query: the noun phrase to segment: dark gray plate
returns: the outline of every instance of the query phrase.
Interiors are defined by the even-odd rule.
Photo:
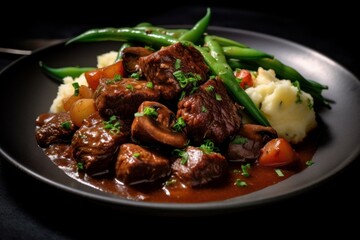
[[[107,51],[118,49],[119,43],[97,43],[75,44],[66,47],[62,44],[40,50],[30,56],[20,59],[1,72],[0,107],[3,113],[0,119],[1,132],[0,145],[0,151],[3,156],[17,167],[34,177],[66,192],[110,206],[132,210],[148,211],[159,214],[169,214],[208,213],[220,211],[232,211],[255,206],[291,196],[316,185],[338,172],[358,156],[360,151],[360,112],[354,109],[360,101],[360,83],[358,79],[340,65],[324,56],[310,49],[285,40],[262,34],[246,31],[226,28],[212,27],[209,32],[236,40],[255,48],[274,54],[277,58],[299,70],[307,78],[312,79],[329,86],[329,90],[324,93],[325,97],[335,101],[331,110],[324,110],[320,112],[324,131],[320,146],[313,159],[316,164],[300,173],[280,183],[254,193],[224,201],[194,204],[171,204],[140,202],[123,199],[97,190],[70,178],[53,164],[43,153],[36,143],[34,136],[34,121],[40,113],[47,112],[56,94],[58,85],[42,75],[37,62],[41,60],[52,66],[57,67],[74,65],[89,66],[96,66],[96,56]]]

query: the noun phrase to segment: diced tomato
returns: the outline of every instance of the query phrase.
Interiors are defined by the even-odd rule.
[[[254,85],[251,74],[248,70],[244,69],[237,69],[234,74],[236,78],[240,79],[241,80],[240,83],[241,88],[245,89]]]
[[[261,149],[261,153],[259,158],[258,160],[259,164],[263,166],[276,167],[280,167],[293,164],[297,161],[298,161],[299,157],[297,153],[296,153],[288,141],[283,138],[275,138],[266,143],[264,147]]]
[[[122,61],[119,61],[115,63],[106,67],[93,70],[84,73],[88,84],[91,89],[96,90],[96,89],[99,84],[100,79],[105,78],[111,79],[115,77],[118,74],[122,76],[124,76],[124,69]]]

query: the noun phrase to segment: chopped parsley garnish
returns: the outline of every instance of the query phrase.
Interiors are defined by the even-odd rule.
[[[313,164],[315,163],[311,160],[309,160],[304,163],[308,166],[314,165]]]
[[[217,101],[222,101],[222,98],[220,94],[216,93],[215,92],[215,97]]]
[[[181,66],[181,60],[180,59],[176,59],[174,67],[175,67],[175,70],[179,70]]]
[[[193,87],[189,94],[191,95],[192,94],[200,87]]]
[[[217,147],[216,148],[214,144],[211,140],[207,139],[206,139],[203,144],[199,147],[205,154],[209,154],[213,152],[218,150]]]
[[[185,91],[182,91],[180,96],[179,101],[183,99],[185,97],[186,93]]]
[[[245,137],[237,136],[230,142],[233,144],[244,144],[248,142],[248,139]]]
[[[126,85],[126,89],[127,89],[131,91],[135,90],[134,89],[133,85],[129,84]]]
[[[147,82],[146,87],[152,89],[153,89],[154,85],[153,86],[153,82]]]
[[[238,187],[246,187],[247,185],[248,184],[244,181],[240,179],[236,179],[234,185]]]
[[[188,86],[189,85],[193,85],[191,86],[195,87],[198,85],[198,81],[202,80],[201,79],[201,77],[199,74],[195,74],[190,72],[191,73],[185,73],[180,70],[173,72],[173,75],[177,80],[179,83],[181,88],[184,88]]]
[[[215,89],[214,86],[210,85],[208,86],[204,89],[208,92],[210,92],[214,90]]]
[[[183,165],[185,165],[187,163],[189,156],[187,152],[183,150],[179,149],[174,149],[172,153],[173,153],[173,155],[180,157],[181,157],[181,159],[180,163]]]
[[[134,114],[135,117],[148,116],[156,118],[158,115],[158,113],[155,108],[151,107],[145,107],[143,111],[144,112],[138,112]]]
[[[165,183],[165,186],[169,186],[175,184],[176,183],[176,179],[169,179],[171,180],[167,180]]]
[[[242,171],[241,175],[243,175],[245,177],[250,177],[250,173],[247,171],[251,168],[250,163],[246,163],[248,164],[242,164],[241,167]]]
[[[66,121],[66,122],[61,123],[61,125],[63,128],[68,130],[71,129],[71,122],[70,121]]]
[[[181,117],[179,117],[176,122],[173,126],[172,128],[176,131],[178,132],[182,131],[182,130],[186,125],[186,124],[183,118]]]
[[[78,96],[79,95],[80,87],[78,82],[74,82],[75,83],[72,83],[73,88],[74,86],[74,96]]]
[[[78,171],[79,170],[84,170],[84,166],[83,163],[79,162],[78,161],[76,165]]]
[[[297,89],[296,99],[295,103],[302,103],[301,94],[300,83],[297,81],[295,81],[292,83]]]
[[[275,169],[276,174],[280,177],[284,177],[284,176],[283,172],[279,169]]]
[[[106,85],[113,84],[122,80],[122,76],[119,74],[115,74],[112,80],[106,80],[106,82],[104,83],[108,84]]]
[[[119,74],[115,74],[113,79],[115,83],[116,82],[117,82],[121,80],[122,78],[123,77]]]
[[[137,72],[133,73],[130,75],[130,77],[135,79],[138,80],[140,79],[140,74]]]
[[[201,112],[206,113],[208,112],[208,109],[204,106],[201,107]]]
[[[135,153],[134,152],[133,157],[137,158],[140,157],[140,153]]]
[[[109,121],[105,121],[103,122],[104,126],[104,129],[110,130],[108,131],[112,134],[118,134],[120,131],[121,126],[120,122],[115,115],[114,115],[109,118]]]

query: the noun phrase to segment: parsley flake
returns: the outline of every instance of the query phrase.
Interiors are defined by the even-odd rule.
[[[284,177],[284,176],[283,172],[279,169],[275,169],[276,174],[280,177]]]
[[[174,155],[178,157],[181,157],[181,159],[180,163],[183,165],[185,165],[187,163],[189,156],[187,152],[183,150],[179,149],[174,149],[172,153]]]
[[[133,73],[130,75],[130,77],[135,79],[138,80],[140,79],[140,74],[137,72]]]
[[[181,66],[181,60],[180,59],[176,59],[174,67],[175,67],[175,70],[179,70]]]
[[[146,85],[147,88],[153,89],[154,85],[153,86],[153,82],[147,82]]]
[[[120,131],[121,126],[120,122],[115,115],[114,115],[110,117],[108,121],[104,121],[103,123],[104,125],[104,129],[110,130],[109,131],[110,133],[116,135],[114,134],[118,134]]]
[[[218,150],[218,149],[211,140],[207,139],[206,139],[203,144],[199,147],[205,154],[209,154],[217,150]]]
[[[134,86],[130,84],[128,84],[127,86],[126,84],[126,89],[129,89],[127,90],[133,91],[134,90]]]
[[[237,136],[230,142],[233,144],[244,144],[248,142],[248,139],[245,137]]]
[[[70,121],[66,121],[66,122],[61,123],[61,125],[64,129],[69,130],[71,129],[71,122]]]
[[[308,166],[314,165],[313,164],[315,163],[311,160],[309,160],[304,163]]]
[[[201,79],[201,77],[199,74],[195,74],[190,72],[191,73],[185,73],[180,70],[173,72],[173,75],[179,83],[180,87],[183,88],[187,87],[189,85],[193,85],[191,86],[195,87],[198,85],[198,81],[202,80]]]
[[[176,179],[169,179],[171,180],[167,180],[165,183],[165,186],[169,186],[175,184],[176,183]]]
[[[251,167],[249,163],[245,164],[242,164],[241,167],[242,171],[241,175],[243,175],[245,177],[250,177],[250,175],[249,171],[248,171]]]
[[[78,161],[76,165],[78,171],[79,170],[84,170],[84,166],[83,163],[79,162]]]
[[[208,109],[204,106],[201,107],[201,112],[206,113],[208,112]]]
[[[80,87],[78,82],[74,82],[75,83],[72,83],[73,88],[74,86],[74,96],[78,96],[79,95]]]
[[[216,93],[215,92],[215,97],[217,101],[222,101],[222,96],[220,94]]]
[[[234,185],[238,187],[246,187],[247,185],[248,184],[244,181],[240,179],[236,179]]]
[[[145,107],[143,110],[143,112],[138,112],[134,114],[135,117],[148,116],[156,118],[158,115],[158,113],[155,108],[151,107]]]
[[[181,117],[179,117],[176,122],[173,126],[172,128],[176,131],[178,132],[182,131],[182,130],[186,125],[186,124],[183,118]]]

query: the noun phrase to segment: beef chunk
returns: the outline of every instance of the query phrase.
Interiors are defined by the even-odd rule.
[[[210,139],[216,144],[221,143],[236,132],[239,128],[241,123],[241,118],[238,113],[237,108],[233,101],[229,96],[224,86],[220,80],[214,79],[210,79],[205,83],[194,93],[184,97],[183,99],[179,101],[178,106],[177,117],[182,117],[186,124],[186,129],[188,136],[191,136],[194,143],[201,144],[204,139]]]
[[[73,156],[77,162],[82,163],[85,171],[91,175],[96,175],[108,172],[109,169],[112,165],[114,156],[118,149],[119,145],[127,141],[129,136],[129,126],[123,121],[117,118],[104,120],[97,111],[88,118],[83,121],[83,124],[78,131],[76,131],[72,140]],[[115,127],[119,124],[119,129]]]
[[[240,162],[246,162],[251,163],[255,161],[260,155],[260,150],[266,143],[272,139],[277,137],[276,130],[272,128],[254,124],[244,124],[239,130],[232,141],[230,143],[227,150],[227,158],[229,161]]]
[[[175,122],[175,114],[164,105],[157,102],[145,101],[139,107],[138,112],[143,116],[137,116],[133,121],[131,128],[131,133],[133,138],[140,142],[152,145],[153,144],[160,144],[170,146],[177,148],[182,148],[186,145],[187,141],[186,135],[181,131],[177,132],[172,128]],[[145,110],[149,108],[154,109],[156,116],[149,116],[144,114]]]
[[[128,47],[124,49],[122,53],[123,64],[126,72],[129,73],[134,73],[139,71],[139,58],[145,56],[149,55],[154,52],[153,51],[147,48],[141,47]]]
[[[179,97],[180,93],[183,89],[188,89],[193,87],[193,84],[188,84],[181,87],[177,79],[174,75],[174,72],[181,74],[188,78],[195,78],[198,86],[206,80],[206,76],[208,69],[201,54],[192,46],[186,46],[180,43],[176,43],[167,47],[164,47],[158,51],[145,57],[139,58],[139,66],[144,76],[155,84],[155,88],[160,91],[162,98],[169,100]]]
[[[193,187],[205,184],[216,179],[220,177],[224,174],[226,170],[227,164],[225,157],[218,153],[212,153],[206,154],[200,149],[196,147],[188,146],[186,149],[187,160],[185,164],[182,158],[177,159],[172,165],[172,169],[175,175],[176,175],[186,184]]]
[[[45,148],[52,144],[57,143],[70,143],[71,139],[77,128],[76,127],[71,120],[68,112],[56,113],[58,114],[47,113],[39,115],[36,121],[36,131],[35,136],[39,146]]]
[[[132,118],[134,114],[137,110],[139,106],[142,102],[147,100],[152,101],[157,101],[160,95],[158,91],[152,88],[147,87],[147,82],[134,79],[130,78],[125,78],[119,81],[104,79],[100,80],[100,84],[95,93],[95,100],[96,106],[102,117],[109,117],[113,115],[119,116],[123,119]]]
[[[169,162],[167,159],[151,150],[140,146],[135,144],[128,143],[121,145],[116,164],[116,177],[121,181],[127,184],[135,184],[147,182],[153,182],[161,178],[165,177],[169,175],[171,170],[170,167]]]

